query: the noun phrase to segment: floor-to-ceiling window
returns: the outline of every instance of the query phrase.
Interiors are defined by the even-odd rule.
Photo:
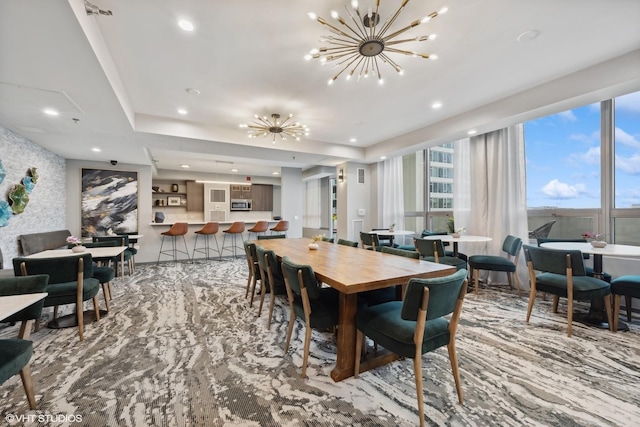
[[[525,122],[525,133],[527,169],[527,202],[529,214],[529,228],[534,229],[548,221],[556,221],[549,237],[578,238],[585,232],[594,232],[606,235],[607,240],[619,243],[640,244],[640,93],[636,93]]]

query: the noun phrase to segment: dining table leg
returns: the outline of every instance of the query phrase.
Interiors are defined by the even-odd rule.
[[[354,372],[356,331],[355,320],[357,309],[357,294],[350,294],[340,293],[339,306],[339,319],[337,339],[337,350],[336,365],[331,373],[331,378],[337,382],[352,376]]]

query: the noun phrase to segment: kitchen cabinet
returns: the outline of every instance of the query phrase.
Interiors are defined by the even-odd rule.
[[[193,181],[186,181],[186,196],[187,200],[186,207],[187,211],[195,211],[204,212],[204,184]]]
[[[253,184],[251,189],[252,209],[254,211],[273,211],[273,186],[264,184]]]

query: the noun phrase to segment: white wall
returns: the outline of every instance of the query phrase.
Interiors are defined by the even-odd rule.
[[[281,215],[284,220],[289,220],[289,229],[286,236],[294,238],[302,236],[302,221],[303,207],[304,203],[303,198],[304,191],[303,190],[302,170],[299,168],[287,168],[283,167],[281,170],[281,182],[282,186],[281,197]]]

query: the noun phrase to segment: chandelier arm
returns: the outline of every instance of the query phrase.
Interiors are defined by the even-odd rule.
[[[402,54],[409,56],[415,56],[420,57],[424,59],[429,59],[431,55],[427,54],[422,54],[417,52],[404,50],[392,48],[389,48],[388,51],[390,52]]]
[[[420,25],[420,20],[416,20],[404,27],[387,36],[382,37],[382,35],[380,35],[384,41],[391,39],[415,27]]]
[[[429,41],[428,36],[420,36],[422,37],[418,37],[407,39],[389,41],[385,41],[385,47],[388,46],[395,45],[408,42],[418,42]]]
[[[351,35],[334,26],[326,21],[322,18],[318,17],[317,20],[318,22],[331,28],[343,36],[353,40],[358,44],[359,40]]]
[[[347,28],[357,37],[359,36],[358,32],[353,29],[350,25],[346,23],[344,19],[342,17],[338,16],[338,22],[339,22],[344,26]]]
[[[358,17],[358,19],[354,16],[351,10],[345,5],[345,9],[346,9],[349,16],[354,23],[356,28],[358,29],[360,37],[362,38],[366,38],[367,36],[366,31],[362,23],[362,19],[360,13],[358,9],[354,9]]]
[[[334,76],[332,80],[335,80],[348,68],[356,61],[359,59],[362,60],[362,57],[357,54],[355,54],[349,58],[342,61],[339,65],[341,65],[346,62],[348,61],[344,67]]]
[[[409,1],[410,0],[404,0],[403,2],[398,9],[390,19],[386,21],[382,28],[378,33],[377,35],[382,38],[386,32],[393,24],[404,9],[404,8]]]
[[[394,68],[396,72],[400,73],[403,69],[398,64],[385,54],[384,53],[380,55],[383,60],[383,61],[387,62],[390,66]]]
[[[375,23],[375,19],[371,22],[373,22],[373,25],[371,25],[370,30],[370,37],[374,37],[375,35],[375,31],[376,27]],[[376,2],[375,15],[376,17],[380,17],[379,12],[380,0],[377,0]],[[371,16],[370,19],[374,17],[372,16]]]

